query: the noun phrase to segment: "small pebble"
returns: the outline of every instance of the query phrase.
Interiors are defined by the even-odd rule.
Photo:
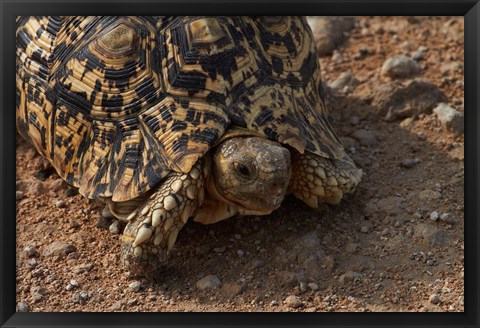
[[[381,74],[388,76],[391,78],[408,78],[412,77],[416,75],[420,72],[420,68],[418,64],[413,60],[405,56],[401,55],[397,55],[389,58],[385,61],[381,69]]]
[[[300,298],[296,296],[292,295],[289,295],[284,301],[287,306],[291,308],[299,308],[301,305],[302,307],[302,302]]]
[[[27,245],[24,249],[24,251],[27,256],[27,257],[32,258],[30,257],[34,257],[39,254],[38,253],[35,247],[31,245]]]
[[[360,118],[356,116],[351,116],[350,119],[350,124],[354,126],[358,125],[360,122]]]
[[[120,221],[116,220],[109,226],[109,231],[112,233],[116,234],[120,234],[121,230],[120,232]]]
[[[200,289],[215,289],[219,287],[221,283],[219,279],[216,275],[209,275],[197,281],[196,286]]]
[[[137,292],[139,291],[142,285],[140,281],[133,281],[133,282],[129,284],[129,287],[132,291]]]
[[[433,221],[437,221],[439,217],[439,215],[437,211],[433,211],[430,215],[430,219]]]
[[[308,285],[313,291],[317,291],[319,288],[318,284],[314,283],[309,283]]]
[[[451,107],[445,103],[441,103],[433,109],[433,113],[437,115],[438,119],[441,123],[448,131],[453,132],[457,134],[462,134],[464,131],[464,113],[457,110]]]
[[[17,201],[23,199],[24,195],[25,194],[21,191],[16,191],[16,199]]]
[[[304,282],[300,282],[299,286],[301,291],[304,292],[308,291],[307,290],[307,284]]]
[[[440,303],[440,299],[438,295],[436,294],[432,294],[429,298],[429,299],[432,304],[436,304]]]
[[[418,51],[414,51],[416,52],[413,52],[411,56],[413,60],[420,61],[425,59],[425,58],[422,52]]]
[[[241,249],[237,250],[238,257],[239,256],[241,257],[244,256],[245,252],[242,250]]]
[[[360,230],[361,232],[367,234],[365,233],[369,233],[370,230],[368,226],[362,226]]]
[[[31,258],[28,260],[28,264],[31,269],[33,269],[37,266],[37,262],[35,258]]]
[[[223,246],[219,247],[213,248],[213,251],[216,253],[221,253],[225,252],[226,248],[225,246]]]
[[[27,312],[29,311],[29,307],[27,303],[25,302],[18,302],[17,305],[17,312]]]
[[[371,131],[361,129],[356,131],[352,134],[353,138],[357,139],[360,144],[364,146],[372,146],[377,144],[378,140],[374,133]]]
[[[78,287],[79,285],[78,281],[76,279],[72,279],[71,281],[70,279],[70,284],[74,287]]]
[[[401,161],[400,165],[405,168],[411,168],[415,166],[418,162],[417,160],[413,159],[405,159]]]
[[[66,204],[65,205],[65,201],[61,200],[59,200],[55,202],[55,206],[58,208],[64,208]]]
[[[357,54],[352,58],[355,60],[360,60],[365,58],[369,53],[368,49],[364,48],[361,48]]]
[[[459,221],[458,217],[455,216],[448,213],[442,213],[439,218],[440,220],[441,221],[450,224],[455,224],[459,222]]]

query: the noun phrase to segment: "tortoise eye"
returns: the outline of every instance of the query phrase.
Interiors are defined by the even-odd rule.
[[[247,179],[251,179],[252,177],[252,170],[246,165],[242,163],[236,162],[234,163],[234,167],[237,173],[242,177]]]
[[[97,39],[96,43],[97,47],[96,47],[102,54],[113,57],[118,57],[127,56],[133,52],[134,50],[137,37],[135,30],[131,27],[124,24],[120,24]]]

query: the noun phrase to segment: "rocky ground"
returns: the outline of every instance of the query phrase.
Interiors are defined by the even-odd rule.
[[[181,232],[171,257],[158,281],[136,280],[118,264],[120,249],[117,223],[102,216],[103,205],[82,198],[53,173],[45,161],[23,140],[17,139],[17,311],[375,311],[464,311],[464,236],[463,37],[463,17],[357,17],[353,18],[311,19],[319,49],[327,99],[335,129],[353,158],[364,171],[364,177],[356,192],[348,197],[338,206],[325,206],[315,211],[289,196],[281,208],[269,216],[236,218],[208,226],[189,222]]]

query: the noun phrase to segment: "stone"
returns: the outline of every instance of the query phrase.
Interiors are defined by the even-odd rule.
[[[219,279],[216,275],[209,275],[199,280],[196,284],[197,288],[204,290],[205,289],[215,289],[219,287],[221,283]]]
[[[331,55],[335,49],[337,49],[347,38],[347,33],[354,27],[355,19],[354,17],[337,16],[328,16],[318,17],[314,16],[312,17],[308,17],[307,20],[311,27],[315,38],[317,52],[319,56],[324,56]]]
[[[349,283],[353,282],[355,277],[355,273],[352,271],[347,271],[346,273],[341,275],[339,278],[339,282],[344,285]]]
[[[412,168],[417,164],[420,162],[416,159],[405,159],[401,161],[400,165],[405,168]]]
[[[424,190],[419,193],[419,199],[422,200],[433,200],[440,199],[441,197],[441,193],[437,191],[426,189],[428,190]]]
[[[339,75],[339,76],[335,81],[330,84],[330,88],[340,91],[345,90],[346,86],[350,92],[354,90],[360,83],[360,81],[359,80],[355,78],[351,72],[344,72]]]
[[[404,208],[404,203],[405,199],[403,197],[395,196],[391,196],[379,200],[377,201],[376,206],[378,210],[388,215],[394,216],[400,214]]]
[[[222,286],[221,290],[225,296],[230,298],[236,296],[240,294],[245,290],[246,286],[247,285],[235,283],[226,283]]]
[[[49,245],[45,247],[42,253],[42,255],[46,257],[51,256],[65,256],[77,250],[75,246],[67,242],[63,241],[54,241]]]
[[[403,55],[398,55],[389,58],[385,61],[381,69],[381,74],[389,77],[393,79],[401,79],[410,78],[416,75],[420,72],[420,68],[417,62]]]
[[[61,200],[59,200],[55,202],[55,206],[58,208],[64,208],[66,206],[65,201]]]
[[[22,199],[23,199],[24,195],[25,194],[21,191],[16,191],[16,200],[18,201]]]
[[[29,311],[29,307],[27,303],[25,302],[18,302],[17,305],[17,312],[27,312]]]
[[[27,245],[24,249],[25,255],[30,258],[33,257],[37,256],[39,255],[35,247],[36,246],[31,245]]]
[[[402,120],[409,117],[416,118],[421,114],[430,114],[436,105],[447,100],[446,96],[442,92],[436,85],[419,79],[415,79],[404,83],[398,81],[394,81],[387,83],[367,83],[360,86],[355,91],[354,95],[368,102],[377,109],[380,116],[384,116],[384,120],[389,121],[393,121]]]
[[[301,300],[298,296],[293,295],[289,295],[284,301],[285,305],[290,308],[298,308],[302,306],[303,304]]]
[[[429,300],[432,304],[436,304],[440,303],[440,299],[438,295],[436,294],[432,294],[431,296],[430,294]]]
[[[121,224],[119,220],[114,220],[109,227],[109,231],[112,233],[116,234],[120,234],[121,233],[121,229],[120,228]]]
[[[461,221],[460,220],[457,216],[449,214],[450,213],[442,213],[439,218],[440,220],[441,221],[450,224],[456,224]]]
[[[327,273],[333,273],[335,269],[335,265],[336,265],[334,257],[330,255],[324,257],[319,260],[319,263],[324,270],[326,270]]]
[[[447,62],[449,63],[445,63],[440,66],[440,73],[441,71],[442,75],[447,76],[451,74],[452,73],[458,72],[462,72],[462,71],[464,67],[463,63],[459,62]]]
[[[449,241],[448,235],[444,231],[433,225],[429,224],[419,224],[415,231],[415,236],[421,238],[423,242],[426,247],[443,247],[448,245]]]
[[[140,281],[134,281],[129,284],[129,288],[133,291],[136,292],[140,291],[142,285]]]
[[[355,131],[352,135],[361,145],[366,146],[372,146],[377,145],[378,141],[374,133],[370,131],[360,129]]]
[[[451,107],[445,103],[441,103],[432,110],[437,116],[438,119],[446,130],[454,133],[458,135],[464,133],[464,113],[457,110]]]

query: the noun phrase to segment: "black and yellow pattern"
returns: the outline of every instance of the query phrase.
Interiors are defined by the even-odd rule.
[[[325,105],[319,90],[320,72],[310,29],[303,17],[21,17],[17,19],[17,78],[17,128],[52,164],[66,181],[79,188],[80,193],[90,198],[109,197],[114,201],[126,201],[141,195],[158,184],[172,171],[188,173],[193,166],[221,137],[230,126],[238,126],[252,130],[268,138],[293,147],[301,153],[308,152],[330,159],[343,159],[345,154],[327,119]]]

